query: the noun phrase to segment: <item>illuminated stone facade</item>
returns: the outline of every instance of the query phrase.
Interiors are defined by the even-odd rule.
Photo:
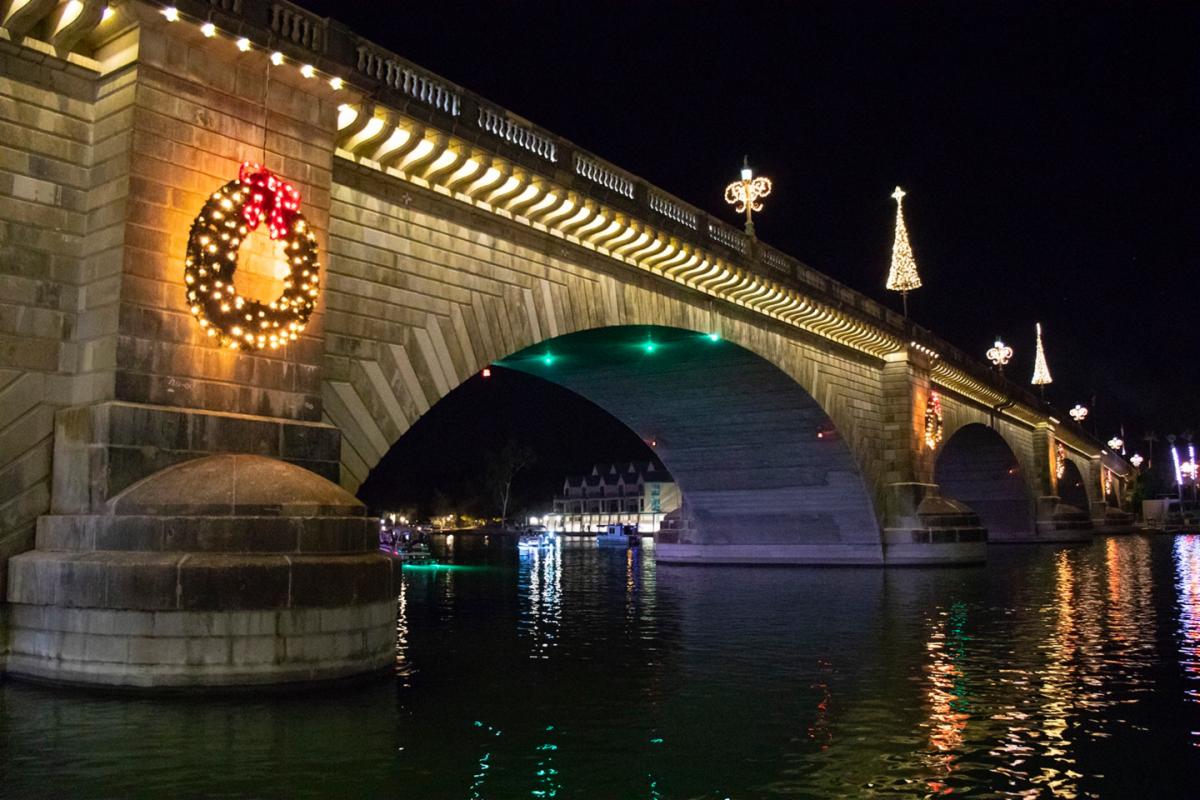
[[[934,453],[922,448],[923,414],[931,387],[941,392],[947,441],[969,421],[992,425],[1017,458],[1037,527],[1053,529],[1057,499],[1052,450],[1064,441],[1090,493],[1099,487],[1101,462],[1123,477],[1129,468],[1072,423],[1056,420],[1035,398],[884,307],[552,133],[286,2],[180,1],[175,22],[157,4],[128,0],[103,17],[99,3],[0,5],[0,303],[0,596],[25,591],[4,583],[21,570],[9,561],[50,552],[38,519],[101,515],[122,492],[162,470],[202,456],[233,452],[286,461],[355,491],[390,446],[443,396],[484,366],[558,337],[604,327],[653,326],[720,336],[727,355],[695,370],[706,382],[666,372],[645,382],[644,395],[662,402],[636,407],[625,393],[566,370],[561,376],[639,431],[660,434],[662,458],[684,494],[683,524],[657,551],[659,559],[880,564],[982,560],[982,532],[970,509],[938,495]],[[282,351],[246,353],[214,348],[188,309],[182,279],[190,224],[213,190],[235,177],[243,161],[259,162],[296,186],[317,240],[325,287],[303,336]],[[736,500],[719,492],[743,479],[739,495],[760,517],[736,530],[715,510]],[[273,271],[253,268],[250,248],[244,286],[270,291]],[[774,394],[743,391],[752,378],[778,388]],[[731,440],[757,443],[735,452]]]

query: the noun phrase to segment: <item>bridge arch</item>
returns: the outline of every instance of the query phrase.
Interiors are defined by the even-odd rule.
[[[541,237],[499,224],[491,215],[416,191],[404,203],[389,182],[368,175],[335,173],[327,265],[322,403],[325,417],[342,431],[341,483],[353,493],[394,441],[444,396],[487,365],[557,337],[603,328],[656,326],[700,333],[713,333],[772,364],[817,401],[843,437],[872,495],[883,483],[880,361],[875,356],[810,335],[733,303],[715,302],[682,283],[628,268],[581,248],[547,244]]]
[[[491,362],[553,382],[593,402],[649,442],[677,482],[684,499],[684,526],[660,537],[660,551],[687,553],[718,546],[724,560],[769,560],[879,563],[882,559],[881,533],[873,496],[846,437],[814,395],[772,361],[715,331],[653,325],[623,325],[594,328],[549,338]],[[351,411],[348,403],[330,403],[330,418],[349,429],[372,425],[370,418],[337,419],[339,414]]]
[[[989,541],[997,542],[1030,540],[1036,537],[1036,509],[1019,458],[1004,437],[992,427],[979,423],[968,423],[960,427],[946,440],[936,458],[933,477],[945,495],[966,504],[977,514],[988,533]]]
[[[1090,483],[1085,477],[1085,470],[1081,470],[1076,461],[1069,456],[1063,461],[1063,475],[1057,479],[1058,493],[1061,503],[1072,507],[1086,514],[1090,512],[1090,504],[1093,493]]]

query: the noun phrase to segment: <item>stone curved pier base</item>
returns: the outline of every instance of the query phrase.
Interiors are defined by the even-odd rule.
[[[1133,514],[1127,511],[1107,505],[1104,501],[1091,504],[1091,514],[1094,532],[1099,535],[1120,535],[1131,534],[1135,532],[1135,518]]]
[[[44,516],[38,520],[37,549],[13,558],[9,563],[10,647],[7,669],[11,676],[49,682],[127,688],[223,687],[332,681],[384,670],[393,663],[395,610],[391,560],[377,552],[377,528],[356,499],[337,486],[300,467],[260,456],[220,455],[193,460],[152,475],[113,498],[101,514]]]
[[[798,529],[790,538],[776,536],[774,542],[755,541],[753,528],[742,532],[741,542],[736,536],[706,537],[703,529],[677,514],[666,519],[655,543],[655,558],[658,563],[691,564],[801,565],[826,566],[898,566],[976,564],[986,562],[987,533],[974,513],[962,503],[940,496],[936,484],[905,483],[891,485],[888,508],[891,524],[881,532],[858,530],[834,539],[827,531]]]
[[[1064,503],[1056,496],[1042,496],[1037,501],[1036,542],[1055,543],[1091,543],[1094,535],[1094,525],[1087,511]]]

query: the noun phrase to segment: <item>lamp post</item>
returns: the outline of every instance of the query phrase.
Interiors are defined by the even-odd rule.
[[[1003,367],[1009,363],[1014,353],[1013,349],[1009,346],[1005,345],[1000,337],[996,337],[995,345],[986,352],[986,356],[991,363],[995,366],[1000,375],[1003,375]]]
[[[1083,420],[1087,417],[1089,410],[1085,407],[1077,403],[1068,413],[1076,423],[1082,424]]]
[[[755,231],[752,216],[753,211],[761,211],[763,207],[759,199],[770,194],[772,189],[772,184],[769,178],[763,177],[755,178],[751,169],[748,164],[748,156],[744,156],[743,166],[741,170],[741,179],[728,185],[725,190],[725,202],[735,206],[735,212],[746,214],[745,230],[748,236],[755,237]]]
[[[1115,436],[1107,441],[1108,446],[1114,451],[1118,451],[1122,449],[1124,444],[1123,440],[1119,436]]]
[[[1144,458],[1140,454],[1136,453],[1128,459],[1132,465],[1135,469],[1139,469],[1144,460]]]

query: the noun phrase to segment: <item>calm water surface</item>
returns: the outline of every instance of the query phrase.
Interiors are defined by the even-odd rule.
[[[964,569],[852,570],[655,567],[651,556],[569,545],[529,557],[464,541],[443,545],[450,568],[406,569],[398,606],[396,677],[361,689],[290,697],[144,700],[48,691],[10,682],[0,685],[0,795],[7,797],[250,797],[543,798],[1016,797],[1200,797],[1200,536],[1100,538],[1086,547],[992,547],[988,567]]]

